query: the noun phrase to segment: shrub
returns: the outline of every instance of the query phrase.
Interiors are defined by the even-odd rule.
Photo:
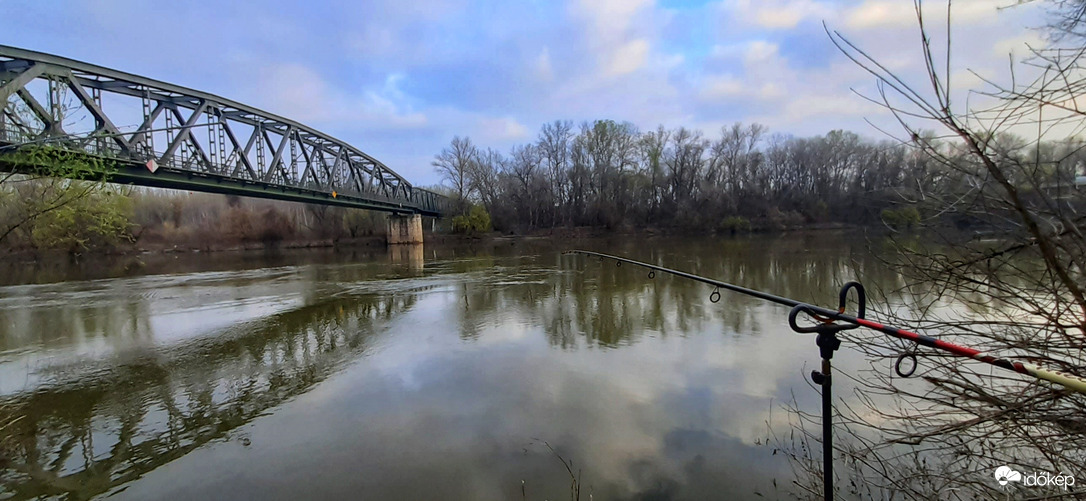
[[[489,214],[481,205],[473,205],[467,214],[454,217],[452,221],[453,231],[459,233],[471,235],[488,231],[491,229],[491,219]]]
[[[219,222],[220,232],[220,241],[226,240],[237,241],[244,241],[250,238],[254,231],[254,226],[250,212],[247,208],[237,207],[230,207],[223,215]]]
[[[740,232],[751,232],[751,224],[749,220],[740,216],[731,216],[726,218],[721,222],[720,227],[721,230],[733,234]]]
[[[131,199],[110,189],[101,189],[95,188],[87,195],[73,200],[62,206],[39,215],[32,223],[31,238],[34,247],[41,249],[61,249],[74,253],[95,248],[108,248],[123,242],[132,240],[130,219],[133,213]]]
[[[766,217],[768,226],[772,229],[777,230],[781,230],[798,227],[805,223],[805,219],[800,213],[793,211],[780,211],[778,208],[774,207],[767,211]]]
[[[828,204],[822,200],[816,200],[813,204],[809,204],[807,212],[807,217],[809,221],[819,223],[828,221],[830,216]]]
[[[294,224],[287,215],[272,207],[265,210],[261,217],[261,227],[258,237],[260,241],[267,245],[276,244],[293,235]]]
[[[899,209],[892,209],[888,208],[881,211],[881,220],[888,226],[896,230],[904,230],[913,229],[919,226],[921,219],[919,211],[913,206],[906,206]]]
[[[368,235],[373,235],[378,227],[378,223],[375,212],[359,209],[349,209],[344,212],[342,219],[342,223],[351,238],[356,238]]]

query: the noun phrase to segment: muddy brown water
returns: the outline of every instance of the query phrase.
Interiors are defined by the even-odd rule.
[[[900,279],[884,271],[859,239],[836,233],[728,239],[619,238],[572,241],[520,241],[468,248],[194,254],[8,267],[0,293],[0,430],[6,458],[0,465],[0,499],[444,499],[570,499],[571,471],[579,478],[582,499],[748,499],[785,497],[793,469],[770,441],[770,425],[780,427],[786,401],[817,411],[818,396],[802,378],[819,361],[813,338],[790,332],[786,308],[728,293],[716,304],[703,284],[589,258],[561,255],[564,249],[580,247],[627,256],[821,304],[834,303],[839,285],[857,276],[891,289]]]

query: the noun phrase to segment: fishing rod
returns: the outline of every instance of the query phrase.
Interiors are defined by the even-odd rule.
[[[657,271],[708,284],[717,288],[709,297],[714,304],[720,300],[719,288],[761,299],[792,308],[788,317],[789,326],[797,333],[817,333],[816,344],[819,348],[822,361],[821,371],[811,371],[812,381],[822,387],[823,455],[824,499],[828,501],[833,498],[832,457],[832,423],[831,358],[842,342],[837,337],[837,332],[863,327],[881,332],[887,335],[959,356],[974,359],[1004,369],[1059,384],[1077,392],[1086,394],[1086,378],[1065,372],[1046,369],[1030,363],[995,357],[978,350],[899,328],[882,324],[866,319],[866,295],[862,284],[853,281],[845,284],[840,291],[838,309],[834,310],[812,305],[788,298],[680,271],[622,257],[584,250],[571,250],[565,254],[579,254],[614,260],[617,266],[626,263],[649,269],[649,278],[654,278]],[[899,376],[910,377],[918,367],[914,349],[899,356],[894,367]],[[855,291],[858,306],[856,316],[844,313],[850,291]],[[801,313],[816,320],[815,325],[799,326],[798,318]],[[909,370],[902,370],[902,363],[905,359],[912,361]]]
[[[616,256],[582,250],[573,250],[568,253],[591,255],[632,264],[686,278],[793,308],[788,321],[795,331],[807,333],[815,331],[819,326],[803,327],[796,329],[795,320],[799,313],[806,313],[825,325],[827,321],[839,321],[851,324],[853,328],[860,326],[879,331],[890,336],[914,342],[919,345],[938,349],[960,356],[970,358],[1008,370],[1056,383],[1078,392],[1086,394],[1086,378],[1065,372],[1049,370],[1027,362],[1014,361],[985,354],[981,351],[903,329],[878,323],[864,318],[865,298],[862,287],[856,282],[849,282],[842,291],[839,310],[833,310],[804,303],[800,301],[775,295],[680,271]],[[855,316],[844,313],[844,301],[846,294],[851,288],[857,288],[859,299],[859,314]]]

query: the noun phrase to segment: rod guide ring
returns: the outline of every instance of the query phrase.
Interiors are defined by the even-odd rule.
[[[894,367],[894,369],[898,376],[903,378],[907,378],[913,375],[918,367],[918,363],[916,355],[912,350],[901,354],[897,358]],[[902,362],[908,359],[911,363],[908,371],[902,371]]]

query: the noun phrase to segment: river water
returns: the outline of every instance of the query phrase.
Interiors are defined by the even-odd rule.
[[[861,274],[870,286],[894,287],[897,283],[866,250],[863,240],[835,233],[729,239],[636,238],[574,241],[525,240],[436,249],[158,255],[118,261],[4,266],[0,302],[0,499],[111,497],[115,499],[570,499],[571,475],[579,480],[581,499],[749,499],[785,497],[795,475],[771,435],[788,434],[786,404],[818,412],[818,395],[803,378],[819,363],[813,338],[791,333],[785,308],[727,292],[714,304],[707,285],[585,257],[560,254],[573,246],[618,254],[824,305],[834,305],[840,284]]]

